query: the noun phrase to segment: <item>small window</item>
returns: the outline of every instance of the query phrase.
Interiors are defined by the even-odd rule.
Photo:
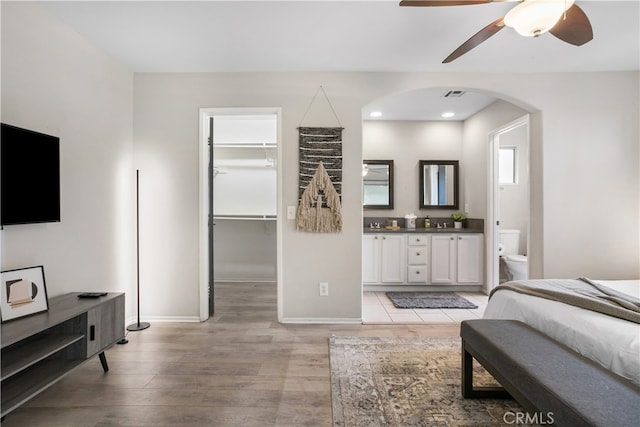
[[[500,147],[499,152],[499,184],[517,184],[516,167],[516,147]]]

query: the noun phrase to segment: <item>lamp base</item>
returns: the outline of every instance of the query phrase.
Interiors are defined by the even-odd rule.
[[[150,324],[146,322],[138,322],[138,323],[127,326],[126,330],[127,329],[129,331],[138,331],[146,329],[150,327]]]

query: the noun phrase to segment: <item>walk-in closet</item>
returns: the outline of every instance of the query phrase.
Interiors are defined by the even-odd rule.
[[[262,114],[258,115],[216,115],[212,117],[213,179],[214,244],[213,253],[215,282],[276,282],[277,161],[277,114]]]

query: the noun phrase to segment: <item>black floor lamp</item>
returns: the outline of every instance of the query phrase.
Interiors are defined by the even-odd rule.
[[[129,331],[138,331],[146,329],[150,327],[150,323],[146,322],[140,322],[140,256],[139,233],[139,170],[136,170],[136,251],[137,261],[136,259],[137,279],[137,323],[129,325],[126,329]]]

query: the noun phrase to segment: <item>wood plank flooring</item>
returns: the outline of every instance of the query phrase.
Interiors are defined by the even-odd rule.
[[[8,415],[2,423],[2,427],[23,426],[155,426],[198,426],[328,426],[332,425],[328,341],[330,334],[348,336],[458,336],[459,324],[367,325],[304,325],[278,324],[276,314],[276,289],[274,284],[254,283],[216,284],[216,315],[205,323],[153,323],[148,330],[128,333],[129,344],[115,346],[106,352],[111,371],[103,373],[97,356],[90,360],[22,407]]]

